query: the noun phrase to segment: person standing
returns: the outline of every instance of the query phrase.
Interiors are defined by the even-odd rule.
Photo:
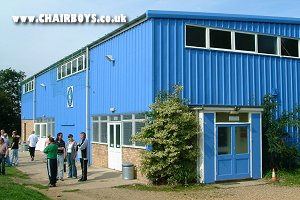
[[[68,171],[68,178],[77,178],[77,169],[75,164],[76,154],[77,154],[76,149],[76,143],[73,138],[73,136],[74,135],[70,134],[68,136],[69,141],[66,146],[67,153]]]
[[[57,178],[62,181],[64,181],[64,160],[66,159],[65,144],[64,140],[61,138],[63,138],[63,134],[61,132],[57,134],[57,138],[56,141],[55,141],[58,147],[57,161],[58,163],[58,174]]]
[[[34,161],[35,153],[35,151],[36,145],[38,141],[38,137],[35,135],[35,131],[32,131],[31,135],[29,136],[27,141],[29,142],[29,150],[31,158],[31,161]]]
[[[81,132],[80,135],[81,142],[79,143],[78,144],[78,155],[80,159],[81,167],[82,171],[82,175],[80,179],[77,181],[86,181],[87,179],[87,172],[88,154],[88,141],[86,137],[86,133],[85,132]]]
[[[13,139],[11,149],[12,152],[11,155],[12,153],[11,158],[11,164],[15,165],[16,167],[18,164],[18,154],[19,144],[19,140],[20,136],[16,134],[18,133],[15,131],[12,132],[12,137]]]
[[[8,154],[8,150],[7,143],[5,143],[3,138],[1,136],[0,141],[0,174],[5,175],[5,161]]]
[[[4,139],[3,137],[5,143],[7,144],[7,149],[8,147],[7,152],[8,150],[7,155],[5,161],[6,164],[7,162],[7,166],[11,166],[11,164],[9,154],[9,148],[11,147],[11,143],[8,137],[8,135],[9,134],[5,133],[3,135]]]
[[[55,143],[54,138],[51,137],[49,140],[50,142],[50,144],[45,148],[43,152],[46,154],[47,154],[47,168],[49,180],[49,186],[52,187],[56,187],[57,175],[57,159],[58,147]]]

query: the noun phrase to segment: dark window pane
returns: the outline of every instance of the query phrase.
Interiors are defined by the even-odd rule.
[[[218,127],[218,155],[227,154],[231,154],[231,128],[229,127]]]
[[[99,126],[98,121],[97,123],[93,123],[93,141],[95,142],[99,142]]]
[[[145,119],[145,114],[143,113],[138,113],[140,114],[135,114],[135,119]]]
[[[192,26],[186,25],[186,46],[204,47],[206,47],[206,29],[201,27]]]
[[[123,115],[123,120],[128,120],[132,119],[132,115]]]
[[[236,50],[251,51],[255,51],[255,35],[242,33],[235,33],[235,46]]]
[[[71,62],[67,63],[67,75],[70,75],[71,73]]]
[[[140,122],[136,122],[135,125],[135,133],[141,132],[142,127],[146,126],[145,125],[145,123]],[[145,144],[140,142],[136,142],[136,146],[145,146]]]
[[[248,153],[248,128],[246,127],[236,127],[235,130],[235,138],[236,142],[235,146],[236,150],[236,154],[241,154]]]
[[[115,147],[114,138],[114,125],[110,125],[110,147],[114,147],[113,148]]]
[[[231,32],[227,31],[213,30],[212,28],[210,31],[210,47],[214,48],[231,49]]]
[[[258,52],[260,53],[273,54],[277,54],[277,38],[272,36],[258,35]]]
[[[76,59],[72,61],[72,73],[78,72],[77,71],[77,59]]]
[[[132,145],[132,140],[131,142],[132,134],[132,122],[124,122],[123,125],[123,144],[126,145]]]
[[[106,122],[102,123],[104,122],[100,123],[101,127],[101,134],[100,132],[101,135],[100,141],[101,140],[100,142],[105,143],[107,143],[107,123]]]
[[[82,56],[78,58],[78,71],[82,70],[83,68],[83,56]]]
[[[298,40],[294,39],[281,38],[281,55],[288,56],[298,57],[299,55]]]
[[[120,125],[116,125],[116,148],[120,148]]]
[[[107,120],[107,116],[101,116],[101,120]]]

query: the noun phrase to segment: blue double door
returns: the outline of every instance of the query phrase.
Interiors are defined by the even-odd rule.
[[[216,180],[218,181],[225,180],[229,180],[250,178],[250,138],[249,134],[250,130],[249,125],[245,124],[246,125],[229,125],[217,125],[216,158]]]

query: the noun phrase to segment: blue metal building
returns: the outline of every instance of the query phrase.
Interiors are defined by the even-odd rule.
[[[139,168],[139,153],[145,149],[144,144],[134,143],[129,139],[143,127],[144,112],[148,110],[158,91],[168,90],[176,83],[184,86],[183,97],[190,99],[190,104],[197,114],[199,125],[199,156],[197,167],[201,182],[210,183],[217,181],[246,178],[258,179],[262,177],[261,128],[262,97],[268,93],[273,94],[281,105],[281,111],[291,111],[299,104],[300,90],[298,83],[300,75],[300,19],[222,14],[160,11],[147,11],[146,13],[105,36],[55,63],[42,71],[24,81],[22,100],[22,128],[24,136],[34,129],[42,142],[46,135],[63,131],[65,139],[68,133],[73,133],[78,141],[81,130],[87,132],[91,149],[90,162],[94,165],[120,170],[122,162],[132,162]],[[290,130],[290,143],[296,143],[299,139],[295,130]]]

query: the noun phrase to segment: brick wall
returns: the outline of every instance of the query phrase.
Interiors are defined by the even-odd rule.
[[[140,171],[141,157],[141,152],[146,151],[143,149],[134,148],[122,147],[122,162],[124,163],[129,162],[133,164],[134,164],[135,168],[135,178],[139,179],[140,180],[145,180],[145,177],[143,177]]]
[[[22,120],[21,123],[21,142],[23,141],[27,141],[28,138],[31,133],[34,129],[34,121],[32,120]]]
[[[98,167],[103,167],[107,168],[108,166],[108,146],[104,144],[92,144],[92,158],[93,162],[92,165]]]

